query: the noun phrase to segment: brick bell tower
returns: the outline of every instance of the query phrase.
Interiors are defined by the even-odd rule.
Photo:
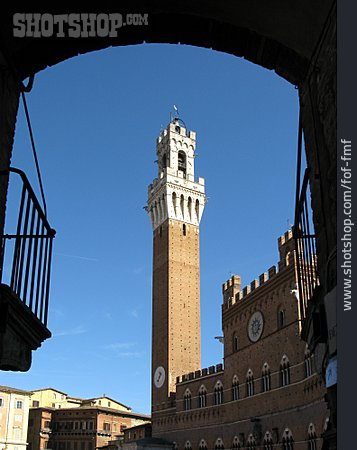
[[[195,183],[194,174],[194,162],[196,143],[196,133],[192,131],[188,132],[183,122],[175,117],[158,138],[156,148],[158,167],[158,176],[148,188],[148,211],[153,229],[152,354],[152,413],[166,407],[170,392],[176,392],[176,377],[180,375],[200,369],[200,268],[199,245],[199,224],[205,205],[204,178],[199,178]]]

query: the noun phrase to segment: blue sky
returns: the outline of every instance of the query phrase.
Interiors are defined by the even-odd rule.
[[[188,46],[158,45],[143,45],[108,49],[71,59],[37,74],[32,92],[27,97],[42,172],[50,224],[56,229],[48,326],[53,334],[33,355],[33,365],[28,373],[0,373],[0,384],[31,390],[51,386],[77,397],[92,397],[106,394],[142,413],[150,413],[151,304],[152,229],[144,208],[147,198],[147,187],[156,176],[155,141],[161,126],[166,127],[174,104],[178,106],[187,127],[197,132],[196,175],[206,178],[206,193],[209,199],[201,223],[201,311],[202,367],[221,362],[223,346],[213,337],[221,334],[221,285],[234,273],[240,275],[245,286],[278,261],[277,239],[293,220],[298,116],[298,95],[293,86],[272,72],[230,55]],[[37,193],[38,185],[23,110],[20,106],[12,165],[24,169]],[[15,189],[9,200],[9,222],[14,210]]]

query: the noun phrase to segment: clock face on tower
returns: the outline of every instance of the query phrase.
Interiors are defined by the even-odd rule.
[[[162,366],[158,366],[155,371],[154,376],[154,384],[156,388],[160,388],[163,386],[165,379],[165,370]]]
[[[253,342],[254,342],[258,341],[261,336],[263,331],[264,321],[262,313],[259,311],[255,311],[252,315],[249,320],[248,325],[248,330],[247,328],[249,339]]]

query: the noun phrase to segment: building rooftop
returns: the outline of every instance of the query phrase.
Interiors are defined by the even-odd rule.
[[[24,395],[29,395],[29,397],[32,393],[32,391],[27,391],[11,387],[7,386],[1,386],[0,384],[0,392],[12,393],[16,393]]]
[[[45,388],[37,389],[32,390],[32,392],[38,392],[50,390],[57,392],[64,395],[68,395],[68,394],[55,388],[49,387]]]

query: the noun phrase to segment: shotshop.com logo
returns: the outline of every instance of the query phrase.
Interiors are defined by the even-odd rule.
[[[13,35],[20,38],[27,37],[32,37],[36,38],[43,37],[67,37],[74,38],[97,37],[118,37],[118,30],[124,26],[133,26],[148,25],[148,14],[131,14],[109,13],[111,14],[101,13],[97,14],[91,13],[51,14],[46,13],[42,14],[34,13],[15,13],[13,16]]]

